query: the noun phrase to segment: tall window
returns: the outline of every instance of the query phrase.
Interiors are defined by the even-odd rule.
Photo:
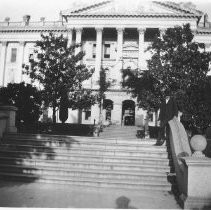
[[[91,116],[91,110],[86,110],[85,113],[85,120],[90,120]]]
[[[88,108],[83,110],[85,114],[85,120],[89,120],[90,122],[91,118],[91,107]]]
[[[12,48],[11,51],[11,63],[15,63],[16,62],[17,54],[17,48]]]
[[[93,44],[92,54],[92,58],[96,58],[96,44]]]
[[[105,44],[104,47],[104,58],[110,58],[110,44]]]

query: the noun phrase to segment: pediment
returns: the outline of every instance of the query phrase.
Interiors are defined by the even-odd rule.
[[[74,6],[70,12],[69,10],[69,14],[74,15],[74,14],[78,15],[87,14],[93,15],[91,14],[147,14],[192,14],[199,15],[200,11],[196,10],[192,5],[190,6],[179,3],[177,4],[173,2],[169,2],[149,1],[145,1],[141,0],[135,1],[131,4],[131,0],[108,0],[106,1],[96,1],[95,3],[91,4],[86,4],[80,6],[82,7],[74,8]],[[67,11],[65,11],[66,16],[67,15]]]

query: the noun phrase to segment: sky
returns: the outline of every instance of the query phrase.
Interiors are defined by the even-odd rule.
[[[10,17],[11,22],[12,21],[22,21],[22,17],[27,14],[31,15],[31,21],[39,21],[41,16],[42,17],[46,17],[46,20],[52,21],[54,20],[58,20],[59,18],[59,12],[62,10],[70,9],[74,3],[76,1],[74,0],[0,0],[0,22],[4,21],[5,17]],[[171,1],[178,2],[185,2],[190,1],[196,5],[198,9],[209,14],[209,19],[211,22],[211,0],[173,0]],[[82,2],[87,2],[92,3],[97,0],[81,0]],[[80,4],[80,0],[78,0],[77,0],[77,4]],[[120,0],[118,1],[124,2],[124,0]],[[138,0],[130,0],[134,2]]]

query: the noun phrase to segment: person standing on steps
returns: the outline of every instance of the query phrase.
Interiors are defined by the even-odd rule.
[[[174,116],[178,117],[178,108],[176,100],[174,97],[167,96],[165,101],[162,102],[160,107],[160,111],[158,120],[160,121],[160,127],[158,135],[158,139],[156,143],[157,146],[159,146],[163,145],[167,138],[167,135],[169,127],[168,128],[168,123]]]

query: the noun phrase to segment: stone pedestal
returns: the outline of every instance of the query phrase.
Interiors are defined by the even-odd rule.
[[[5,132],[11,132],[16,133],[17,131],[17,129],[15,125],[15,121],[17,108],[13,106],[0,106],[0,114],[3,114],[7,116],[8,117],[6,121],[6,125]]]
[[[210,177],[211,173],[211,159],[209,158],[204,157],[202,158],[198,158],[193,156],[191,157],[183,157],[182,159],[182,163],[183,161],[185,167],[184,170],[184,174],[185,182],[187,186],[187,195],[182,196],[183,198],[183,205],[185,209],[211,209],[211,181]]]

